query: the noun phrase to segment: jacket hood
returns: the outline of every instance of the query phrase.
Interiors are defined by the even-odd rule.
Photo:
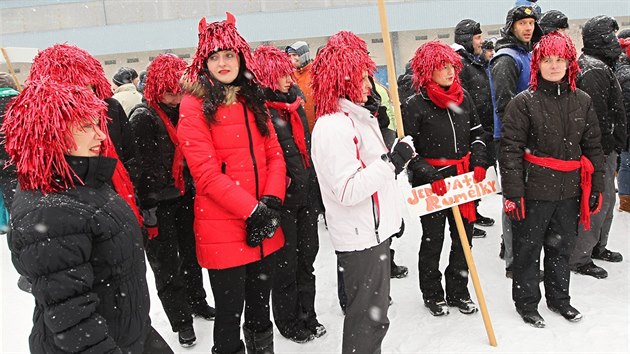
[[[582,31],[582,37],[584,46],[582,50],[584,53],[595,57],[603,61],[609,65],[618,58],[622,51],[615,33],[619,28],[617,21],[612,17],[603,15],[599,15],[588,20],[584,25]]]
[[[457,24],[455,28],[454,42],[462,46],[470,53],[474,53],[472,42],[473,36],[479,34],[483,33],[479,23],[471,19],[464,19]]]

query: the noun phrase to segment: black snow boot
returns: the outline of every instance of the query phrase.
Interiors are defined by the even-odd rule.
[[[390,261],[391,265],[390,278],[403,278],[407,276],[408,274],[408,268],[404,266],[397,265],[394,261],[395,250],[391,249],[390,250]]]
[[[545,326],[545,322],[544,320],[537,310],[526,310],[518,309],[517,307],[517,311],[524,321],[526,323],[534,327],[539,328],[544,328]]]
[[[270,325],[268,329],[267,329],[262,332],[256,333],[252,331],[245,326],[243,326],[243,330],[245,339],[245,343],[247,351],[247,354],[274,354],[273,331],[273,325]]]
[[[213,346],[211,351],[212,353],[213,354],[245,354],[245,347],[242,341],[240,343],[240,348],[237,350],[231,353],[221,353]]]

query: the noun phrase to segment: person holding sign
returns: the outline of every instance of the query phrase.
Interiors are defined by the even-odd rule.
[[[570,269],[568,263],[578,235],[578,221],[586,230],[590,229],[590,213],[596,213],[601,206],[603,187],[604,156],[600,140],[601,136],[598,121],[591,98],[584,92],[576,88],[576,77],[579,70],[574,46],[569,37],[556,31],[543,37],[534,49],[531,64],[530,88],[518,95],[507,105],[502,134],[500,159],[505,211],[512,221],[514,254],[512,296],[518,313],[525,322],[540,329],[546,325],[537,309],[541,296],[538,278],[540,252],[544,246],[544,278],[545,294],[548,308],[570,321],[580,321],[582,314],[571,306],[569,292]]]
[[[431,41],[418,48],[411,62],[413,88],[415,92],[402,103],[402,118],[405,132],[413,137],[417,156],[409,163],[410,181],[413,187],[431,183],[432,192],[440,196],[445,194],[449,188],[443,178],[463,174],[474,169],[474,182],[485,180],[486,170],[489,165],[485,142],[486,136],[478,118],[473,100],[460,84],[459,73],[462,68],[460,56],[450,47],[438,41]],[[423,233],[419,254],[419,268],[420,286],[425,305],[434,317],[449,314],[448,306],[457,307],[461,313],[470,314],[477,312],[477,307],[471,299],[467,288],[468,269],[451,208],[420,217]],[[446,289],[446,302],[441,282],[442,275],[439,269],[440,256],[444,239],[444,230],[446,218],[449,222],[452,243],[448,266],[445,271]],[[468,242],[472,240],[473,223],[476,218],[474,202],[467,202],[459,206],[464,221]]]
[[[400,232],[402,225],[401,207],[400,203],[402,198],[395,179],[415,153],[411,136],[394,142],[392,149],[387,149],[379,129],[378,121],[364,106],[372,87],[369,78],[376,67],[366,50],[329,42],[318,54],[313,64],[313,91],[315,100],[317,120],[312,134],[312,157],[324,203],[329,232],[343,278],[347,302],[346,314],[344,321],[342,353],[380,353],[383,339],[389,327],[388,314],[390,285],[390,237]]]

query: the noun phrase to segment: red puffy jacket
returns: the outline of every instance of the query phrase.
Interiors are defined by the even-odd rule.
[[[254,114],[239,101],[233,104],[220,106],[216,111],[217,122],[209,127],[202,110],[202,99],[191,95],[185,95],[180,104],[180,117],[177,129],[179,141],[196,187],[194,228],[196,237],[196,251],[199,264],[204,268],[215,269],[222,269],[234,267],[257,261],[281,248],[284,244],[284,237],[280,228],[272,238],[265,239],[260,247],[249,247],[246,243],[246,221],[263,195],[272,195],[284,200],[286,169],[282,151],[270,120],[268,124],[271,134],[267,137],[262,136],[256,126]]]

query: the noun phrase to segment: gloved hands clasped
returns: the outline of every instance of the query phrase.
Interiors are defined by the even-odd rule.
[[[280,225],[280,212],[267,206],[264,202],[260,201],[251,216],[246,221],[246,232],[247,230],[246,243],[251,247],[256,247],[260,245],[265,238],[271,238]]]
[[[410,136],[405,136],[400,140],[397,138],[394,142],[391,150],[388,154],[389,159],[395,167],[395,173],[398,174],[403,171],[407,164],[416,153],[415,150],[412,137]]]
[[[602,204],[602,193],[600,192],[596,192],[592,191],[590,195],[589,200],[589,209],[591,214],[596,214],[601,210]]]
[[[504,199],[504,210],[509,218],[512,220],[519,221],[524,220],[526,216],[525,213],[525,202],[523,197],[519,197],[521,198]]]
[[[158,235],[158,223],[156,214],[157,210],[157,207],[153,207],[153,208],[142,210],[143,223],[148,235],[149,240],[155,239]]]

